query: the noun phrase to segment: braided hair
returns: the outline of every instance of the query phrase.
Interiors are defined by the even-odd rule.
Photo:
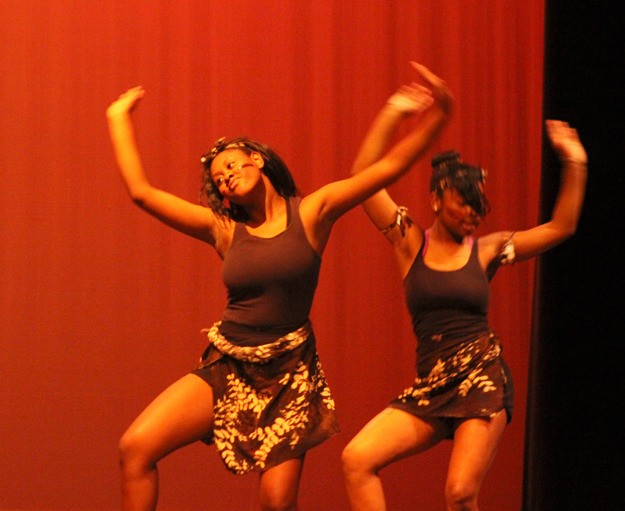
[[[460,154],[453,149],[434,156],[431,163],[432,167],[432,172],[430,180],[430,192],[436,192],[437,196],[441,197],[445,189],[452,189],[458,192],[477,215],[483,218],[490,210],[490,205],[483,190],[487,173],[483,168],[467,164],[461,161]]]

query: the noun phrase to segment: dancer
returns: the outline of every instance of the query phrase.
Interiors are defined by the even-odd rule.
[[[355,511],[386,510],[383,488],[378,474],[383,468],[396,461],[425,451],[444,439],[454,439],[445,488],[447,511],[478,510],[478,492],[492,461],[506,425],[512,418],[513,388],[511,377],[501,354],[501,343],[488,324],[489,281],[500,266],[532,258],[564,241],[575,233],[583,202],[587,172],[587,156],[576,131],[564,122],[549,119],[545,124],[551,145],[562,163],[562,178],[551,220],[528,230],[498,232],[474,238],[474,232],[489,210],[484,188],[486,174],[481,168],[463,163],[458,152],[450,151],[433,157],[429,199],[434,216],[433,224],[426,230],[412,219],[406,208],[396,204],[384,189],[363,203],[366,213],[392,245],[404,284],[406,299],[418,345],[415,381],[364,427],[344,449],[342,460],[351,509]],[[422,110],[420,92],[413,88],[403,88],[393,95],[377,116],[366,137],[353,168],[353,174],[358,175],[379,158],[403,118]]]
[[[107,114],[110,134],[121,177],[131,199],[142,209],[173,228],[212,246],[223,261],[223,276],[229,297],[220,320],[207,330],[209,344],[197,368],[167,388],[134,421],[120,439],[123,510],[155,510],[158,494],[157,462],[175,450],[196,441],[214,442],[227,469],[237,474],[259,472],[261,509],[296,509],[298,489],[306,451],[338,432],[333,400],[317,355],[314,334],[309,317],[323,253],[335,220],[407,171],[445,124],[454,99],[442,81],[422,65],[413,65],[429,89],[423,88],[424,120],[376,163],[349,178],[328,184],[304,197],[299,197],[291,173],[277,154],[266,145],[246,138],[220,139],[201,159],[204,169],[204,205],[197,205],[152,186],[144,171],[134,133],[132,113],[144,95],[143,87],[130,88],[108,107]]]

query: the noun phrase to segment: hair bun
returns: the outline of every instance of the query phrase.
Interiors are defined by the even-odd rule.
[[[460,163],[460,153],[455,150],[450,150],[445,152],[440,153],[432,158],[431,166],[434,168],[445,166],[451,163]]]

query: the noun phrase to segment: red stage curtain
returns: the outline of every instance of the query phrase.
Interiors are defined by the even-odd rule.
[[[538,216],[541,122],[544,0],[320,0],[169,0],[0,0],[0,204],[0,372],[0,482],[1,509],[118,509],[117,440],[127,425],[160,390],[192,368],[206,343],[199,330],[218,319],[226,298],[220,278],[220,261],[208,247],[164,227],[131,204],[117,176],[104,116],[106,106],[125,89],[141,83],[148,91],[136,115],[139,142],[149,175],[155,184],[195,202],[199,192],[199,156],[220,136],[246,135],[267,142],[286,159],[303,193],[346,175],[370,121],[391,91],[413,77],[408,60],[420,61],[447,80],[458,99],[455,114],[438,145],[391,193],[425,223],[431,222],[427,198],[428,160],[435,151],[457,147],[466,159],[489,169],[488,188],[493,211],[479,232],[503,228],[517,230],[534,225]],[[302,510],[347,510],[339,457],[348,439],[413,379],[414,345],[400,281],[389,247],[358,208],[339,221],[326,251],[313,314],[321,356],[337,405],[343,432],[309,454],[300,491]],[[491,315],[516,381],[516,414],[483,487],[483,508],[517,511],[520,507],[533,270],[533,262],[502,270],[493,283]],[[212,448],[197,444],[173,455],[161,464],[161,510],[255,509],[257,478],[230,476]],[[383,471],[390,509],[441,509],[449,443]]]

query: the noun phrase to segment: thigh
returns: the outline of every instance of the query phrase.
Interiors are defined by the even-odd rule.
[[[213,424],[213,392],[209,384],[195,375],[188,374],[171,385],[155,398],[133,422],[122,437],[122,444],[138,447],[149,459],[157,460],[182,446],[187,445],[203,438],[211,432]]]
[[[290,509],[297,501],[298,490],[304,463],[305,455],[284,462],[261,473],[260,476],[260,501],[263,509]]]
[[[412,415],[404,411],[388,407],[371,420],[349,443],[346,450],[357,454],[361,462],[377,470],[381,469],[391,463],[414,454],[425,451],[436,444],[445,437],[447,431],[443,422],[436,420],[427,420]]]
[[[494,458],[507,423],[507,417],[504,409],[491,419],[470,419],[461,423],[455,431],[454,440],[450,461],[448,475],[448,484],[464,486],[468,485],[479,488]]]

